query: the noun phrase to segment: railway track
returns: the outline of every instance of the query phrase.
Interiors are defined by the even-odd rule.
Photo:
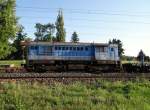
[[[48,77],[44,76],[25,76],[23,77],[17,76],[5,77],[7,76],[3,77],[0,77],[0,80],[21,80],[32,79],[30,80],[34,79],[32,80],[37,79],[46,79],[44,80],[51,79],[60,79],[64,80],[71,79],[80,79],[78,80],[82,79],[81,80],[87,79],[91,80],[89,79],[108,79],[109,80],[113,79],[116,80],[114,79],[119,80],[130,80],[139,78],[143,79],[141,78],[145,79],[149,79],[150,81],[150,76],[101,76],[95,75],[97,76],[92,75],[94,76],[46,76]]]
[[[125,81],[141,79],[145,79],[150,80],[150,73],[140,73],[136,74],[132,73],[109,73],[93,74],[93,73],[71,72],[67,73],[69,72],[56,73],[54,72],[52,73],[0,73],[0,83],[3,82],[18,82],[23,81],[31,83],[34,82],[44,83],[48,84],[52,84],[56,82],[60,82],[63,83],[68,84],[72,83],[76,81],[80,81],[90,83],[95,82],[99,80],[117,81]]]

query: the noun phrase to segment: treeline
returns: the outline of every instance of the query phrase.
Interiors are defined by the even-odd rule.
[[[36,41],[43,41],[58,42],[65,42],[66,34],[66,32],[64,26],[64,21],[63,14],[61,10],[59,10],[59,11],[55,25],[51,23],[45,24],[37,23],[35,27],[36,28],[36,32],[34,33],[36,37],[35,40]],[[57,30],[56,35],[57,36],[54,36],[55,30]]]
[[[117,39],[113,38],[115,39],[109,40],[109,44],[117,44],[118,46],[118,53],[121,59],[121,60],[126,61],[143,61],[141,60],[148,62],[150,62],[150,57],[146,55],[143,51],[144,50],[140,50],[137,56],[128,56],[124,55],[124,51],[123,44],[121,41],[122,40]]]
[[[24,47],[23,49],[20,43],[22,41],[35,41],[52,42],[65,42],[66,40],[66,32],[64,26],[64,21],[63,14],[62,10],[59,10],[56,22],[55,24],[51,23],[44,24],[38,23],[35,24],[36,32],[34,33],[35,37],[35,39],[30,39],[32,38],[28,37],[26,33],[24,33],[24,27],[22,26],[17,27],[19,28],[19,29],[13,43],[12,44],[12,45],[16,50],[11,53],[11,54],[7,56],[7,59],[23,59],[24,57],[24,51],[25,53]],[[71,42],[78,43],[79,41],[78,34],[75,32],[74,32],[71,37]]]
[[[12,46],[10,41],[12,41],[16,36],[16,32],[18,31],[17,26],[17,18],[15,12],[15,0],[0,0],[0,59],[1,59],[5,58],[9,53],[10,55],[12,51],[15,51],[15,48]]]
[[[39,41],[58,42],[65,42],[66,40],[66,31],[64,27],[64,21],[63,14],[62,10],[59,10],[57,18],[55,23],[49,23],[45,24],[37,23],[35,24],[36,32],[34,33],[35,35],[35,39],[32,39],[32,37],[30,37],[24,32],[24,28],[22,25],[18,24],[18,17],[16,17],[16,1],[14,0],[0,0],[0,59],[23,59],[24,55],[24,51],[20,43],[22,41]],[[74,32],[71,37],[71,42],[75,42],[75,43],[79,42],[79,40],[77,32]]]
[[[139,61],[144,60],[146,62],[150,62],[150,57],[146,55],[143,51],[144,50],[140,50],[140,51],[137,56],[129,56],[123,55],[122,58],[123,61]]]
[[[42,41],[57,42],[65,42],[66,40],[66,31],[64,27],[64,19],[62,10],[60,9],[58,13],[58,14],[55,24],[53,23],[42,24],[40,23],[36,23],[35,28],[36,28],[36,32],[34,33],[36,38],[35,37],[35,41]],[[73,32],[73,33],[71,37],[71,40],[69,41],[74,42],[76,43],[80,41],[79,40],[77,32]],[[56,32],[56,36],[55,34]]]

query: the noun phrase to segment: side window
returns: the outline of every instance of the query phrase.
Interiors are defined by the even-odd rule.
[[[85,47],[85,50],[88,51],[88,47]]]
[[[34,55],[37,54],[38,50],[38,46],[30,46],[28,50],[28,51],[30,55]]]
[[[37,48],[39,47],[35,46],[35,50],[39,49]]]
[[[38,49],[37,46],[31,46],[30,49],[33,50],[37,50]]]
[[[62,50],[65,50],[65,47],[62,47]]]
[[[31,46],[30,49],[33,50],[34,48],[34,46]]]
[[[81,47],[81,51],[83,51],[83,47]]]
[[[80,47],[77,47],[77,51],[80,51]]]
[[[76,47],[73,47],[74,52],[76,49]]]
[[[58,50],[58,47],[56,45],[55,50]]]
[[[105,52],[105,51],[104,47],[100,47],[100,52]]]
[[[45,46],[43,49],[45,50],[43,51],[45,55],[50,54],[52,51],[52,47],[50,46]]]
[[[111,51],[114,51],[114,48],[111,48]]]
[[[58,47],[58,50],[61,50],[61,47]]]
[[[100,52],[107,52],[107,47],[103,46],[99,48],[100,50]]]
[[[70,50],[72,50],[72,47],[70,47]]]
[[[66,50],[68,50],[68,47],[66,47]]]

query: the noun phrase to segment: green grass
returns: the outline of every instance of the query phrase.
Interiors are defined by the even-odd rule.
[[[123,62],[122,60],[122,64],[130,63],[135,64],[139,63],[139,61],[128,61],[124,60]]]
[[[25,63],[25,61],[23,60],[0,60],[0,65],[13,65],[19,67],[17,66],[22,66],[20,65]]]
[[[73,84],[66,85],[59,83],[53,84],[55,85],[50,85],[48,86],[36,83],[32,84],[33,85],[21,82],[23,83],[1,83],[0,86],[0,110],[150,110],[150,82],[148,81],[144,81],[138,82],[140,81],[132,82],[113,82],[103,81],[99,81],[96,83],[92,84],[88,84],[77,82]]]
[[[123,59],[122,64],[132,63],[130,64],[139,64],[141,62],[137,61],[133,60],[135,61],[130,61],[124,60]],[[146,64],[150,64],[150,62],[145,62]]]
[[[17,66],[21,66],[21,64],[25,64],[25,61],[23,60],[0,60],[0,65],[4,65],[4,64],[8,65],[12,65],[13,63],[13,65],[19,67]],[[138,64],[140,62],[136,61],[122,61],[122,64],[130,63],[134,64]],[[145,62],[149,64],[150,64],[150,62]]]

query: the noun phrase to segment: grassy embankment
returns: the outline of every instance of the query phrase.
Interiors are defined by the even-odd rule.
[[[13,83],[1,83],[0,86],[0,110],[150,110],[150,83],[149,81],[135,82],[114,82],[102,81],[98,81],[98,83],[92,84],[86,84],[77,82],[77,83],[66,85],[58,83],[54,85],[49,86],[38,84],[36,83],[32,85],[25,83],[21,83],[17,84]]]
[[[16,67],[20,67],[22,63],[23,64],[26,62],[23,60],[0,60],[0,65],[14,65]]]

